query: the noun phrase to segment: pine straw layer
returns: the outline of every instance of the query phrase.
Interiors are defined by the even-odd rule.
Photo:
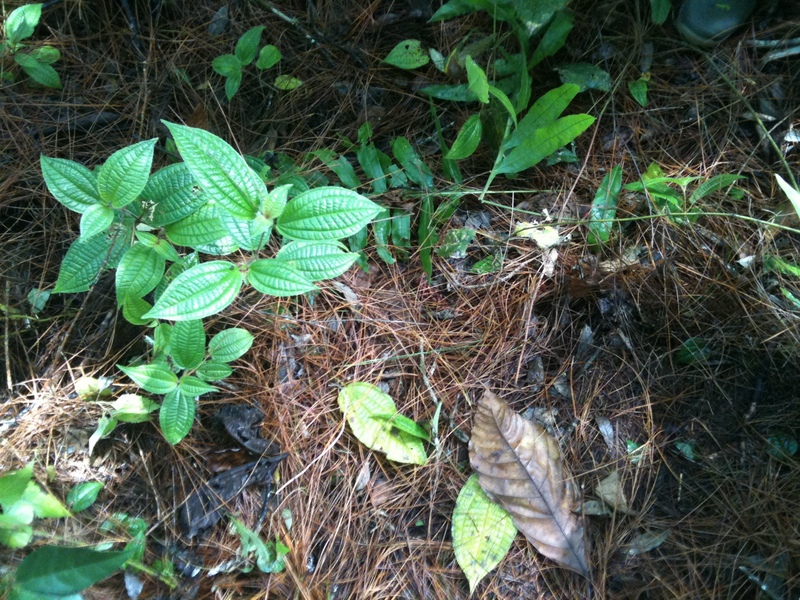
[[[614,95],[586,95],[577,108],[598,115],[597,125],[577,142],[582,164],[531,170],[513,187],[545,192],[491,195],[498,206],[481,207],[468,198],[451,226],[482,209],[492,222],[470,250],[472,261],[499,247],[507,253],[503,274],[479,278],[465,274],[463,263],[435,259],[436,277],[428,284],[414,255],[407,264],[385,265],[372,256],[369,274],[354,270],[340,279],[359,299],[347,301],[335,283],[325,283],[315,300],[273,300],[248,292],[209,327],[246,326],[258,340],[223,393],[201,403],[200,419],[187,440],[171,449],[151,426],[126,426],[98,446],[92,462],[82,450],[103,408],[70,398],[71,383],[79,374],[114,375],[113,365],[144,351],[140,330],[126,325],[114,311],[113,281],[105,276],[89,294],[52,298],[39,320],[5,320],[4,377],[15,384],[7,399],[1,467],[15,469],[34,457],[58,471],[51,488],[60,495],[77,480],[98,479],[107,483],[99,504],[55,532],[72,540],[100,541],[99,524],[114,511],[143,516],[152,526],[150,560],[164,547],[181,549],[175,514],[183,498],[207,478],[223,442],[209,419],[222,403],[252,403],[265,409],[265,432],[290,454],[280,469],[278,503],[261,535],[281,538],[291,549],[285,574],[220,575],[184,585],[183,597],[340,598],[467,598],[467,585],[453,557],[449,522],[457,494],[469,474],[466,444],[474,401],[488,385],[522,411],[535,408],[549,420],[583,497],[589,499],[598,481],[617,468],[622,475],[632,514],[588,518],[596,598],[758,598],[750,573],[763,581],[782,564],[787,599],[800,589],[799,467],[796,459],[780,462],[767,455],[767,437],[780,431],[800,438],[797,314],[778,298],[781,285],[798,293],[792,279],[762,270],[760,258],[772,254],[797,263],[798,237],[735,218],[711,215],[688,227],[650,217],[646,200],[624,196],[619,217],[638,216],[612,245],[596,253],[586,247],[580,226],[560,249],[554,275],[545,274],[541,253],[528,241],[502,241],[517,219],[544,210],[563,219],[583,218],[604,173],[621,162],[628,181],[656,160],[669,175],[745,174],[743,202],[713,196],[700,208],[764,220],[778,209],[772,174],[781,167],[755,134],[740,95],[754,105],[782,84],[788,111],[799,97],[797,74],[786,61],[759,68],[754,51],[729,43],[713,54],[713,64],[665,37],[628,3],[576,4],[576,27],[563,60],[602,62],[620,84]],[[231,36],[213,38],[205,32],[216,4],[165,5],[157,20],[138,5],[142,45],[151,58],[143,73],[119,4],[65,2],[46,16],[49,43],[60,46],[63,93],[19,87],[5,88],[1,106],[4,175],[0,184],[4,304],[24,311],[27,291],[52,285],[65,250],[77,234],[77,219],[47,196],[38,173],[38,153],[96,165],[121,146],[162,133],[161,117],[206,127],[251,153],[278,148],[298,157],[315,148],[336,147],[368,117],[375,125],[379,146],[399,134],[424,147],[433,134],[427,105],[413,93],[423,78],[374,66],[401,38],[418,37],[443,51],[451,50],[480,17],[429,28],[404,7],[319,1],[313,27],[302,3],[280,5],[323,44],[309,44],[302,32],[255,4],[237,10],[236,36],[256,24],[268,24],[264,42],[279,45],[285,57],[278,71],[304,79],[305,85],[290,93],[271,92],[250,71],[232,104],[219,102],[221,83],[209,66],[212,58],[233,48]],[[404,415],[427,420],[441,401],[440,443],[426,466],[393,466],[357,442],[343,422],[335,400],[340,386],[353,379],[386,384]],[[587,584],[544,560],[520,537],[503,563],[480,584],[480,598],[588,598]],[[656,43],[648,110],[641,110],[625,91],[646,37]],[[222,526],[191,549],[209,567],[233,558],[239,542]],[[685,365],[677,359],[682,342],[699,335],[713,348],[708,362]],[[258,491],[250,490],[230,508],[252,525],[260,510]],[[638,534],[669,531],[665,542],[647,553],[629,552]],[[449,138],[468,112],[442,106]],[[121,577],[97,589],[94,597],[123,597]],[[761,37],[791,37],[795,14]],[[616,429],[611,446],[601,436],[596,418],[607,417]],[[555,75],[543,68],[534,95],[557,85]],[[490,163],[488,154],[467,162],[464,173],[481,173]],[[626,455],[626,439],[642,444],[641,461],[633,464]],[[96,126],[71,127],[70,115],[95,117]],[[694,461],[676,449],[676,440],[694,443]],[[640,254],[624,266],[612,263],[633,246]],[[24,554],[3,551],[4,562],[14,565]],[[290,509],[294,522],[288,531],[280,509]],[[166,592],[149,581],[148,598]],[[739,96],[728,89],[719,72],[735,83]],[[755,255],[752,270],[736,261]],[[414,201],[382,198],[390,206]],[[787,157],[797,173],[797,152]]]

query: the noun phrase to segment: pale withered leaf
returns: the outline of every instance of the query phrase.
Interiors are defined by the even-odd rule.
[[[469,445],[470,464],[479,476],[479,482],[488,497],[508,511],[515,525],[539,552],[561,565],[585,576],[589,575],[584,529],[580,520],[572,511],[575,499],[563,467],[557,442],[541,427],[517,414],[499,397],[487,390],[478,404]]]

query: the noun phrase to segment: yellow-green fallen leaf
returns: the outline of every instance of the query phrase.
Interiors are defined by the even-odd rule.
[[[534,241],[540,248],[545,249],[558,245],[561,241],[557,227],[548,226],[544,226],[534,223],[522,221],[516,224],[514,232],[514,236],[526,238]]]

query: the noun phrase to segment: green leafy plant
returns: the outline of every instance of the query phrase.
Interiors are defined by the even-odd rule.
[[[269,296],[288,297],[318,290],[314,282],[340,276],[359,258],[337,241],[357,233],[382,211],[381,207],[352,190],[334,186],[304,187],[298,194],[290,183],[268,190],[265,182],[231,146],[209,132],[166,122],[184,161],[151,173],[155,139],[115,151],[95,172],[69,160],[41,157],[41,167],[48,189],[59,202],[80,214],[80,237],[71,245],[62,263],[54,293],[86,292],[104,270],[115,269],[117,303],[128,322],[153,328],[151,360],[119,368],[146,392],[165,396],[158,410],[162,432],[169,443],[176,444],[191,430],[197,397],[217,390],[210,382],[219,381],[232,373],[228,364],[246,352],[252,343],[252,335],[239,328],[223,330],[207,344],[202,319],[226,309],[246,284]],[[140,396],[122,396],[100,423],[93,442],[112,432],[118,422],[142,422],[158,405]],[[285,241],[273,258],[259,258],[275,229]],[[246,253],[235,260],[201,260],[201,255],[228,256],[240,250]]]
[[[263,71],[274,67],[282,58],[280,50],[273,45],[267,44],[258,50],[264,26],[256,26],[244,33],[238,40],[233,54],[226,54],[216,57],[212,62],[212,68],[219,74],[226,78],[225,87],[227,99],[231,100],[240,88],[244,69],[254,61],[257,68]],[[282,90],[292,90],[303,84],[299,79],[285,75],[280,75],[273,80],[275,87]]]
[[[254,531],[249,528],[239,519],[230,514],[229,518],[234,531],[239,537],[242,545],[241,550],[241,558],[245,561],[245,565],[237,569],[244,573],[249,573],[253,568],[253,557],[255,561],[255,565],[262,573],[279,573],[285,569],[285,562],[284,558],[291,550],[276,537],[275,542],[263,541]]]
[[[32,36],[41,19],[42,3],[23,5],[13,10],[6,18],[4,26],[5,36],[0,45],[2,52],[2,62],[0,62],[0,79],[10,81],[14,80],[13,74],[6,70],[6,57],[13,57],[14,62],[35,82],[46,87],[58,89],[62,87],[59,75],[51,65],[60,59],[60,53],[57,48],[46,45],[26,50],[27,46],[22,41]]]

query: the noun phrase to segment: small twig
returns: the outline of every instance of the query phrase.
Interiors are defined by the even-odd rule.
[[[9,326],[10,315],[8,314],[9,306],[9,293],[10,283],[7,278],[5,282],[4,298],[4,302],[6,309],[6,315],[4,321],[4,348],[7,385],[8,392],[11,393],[13,383],[10,363]]]

